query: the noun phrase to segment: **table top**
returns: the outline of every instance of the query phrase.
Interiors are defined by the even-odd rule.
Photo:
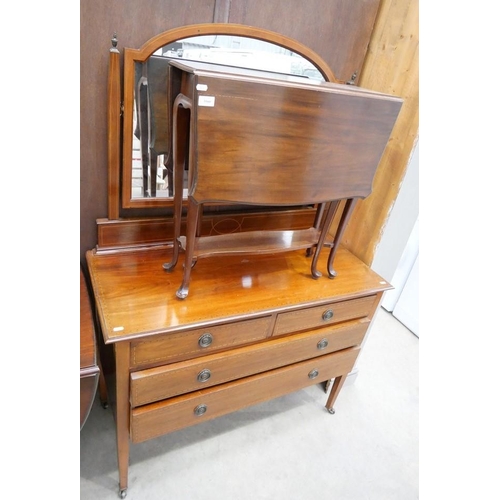
[[[327,250],[322,251],[317,267],[324,275],[318,279],[313,279],[310,270],[312,257],[306,257],[304,250],[262,255],[240,255],[200,259],[192,270],[189,295],[184,301],[174,296],[182,281],[183,267],[183,254],[174,270],[170,272],[163,270],[162,264],[171,260],[171,248],[160,248],[114,253],[100,253],[93,249],[86,254],[104,341],[108,343],[131,340],[138,338],[196,327],[203,327],[224,321],[248,319],[277,311],[297,309],[305,304],[314,305],[364,296],[390,289],[391,285],[344,248],[340,247],[335,257],[334,266],[337,276],[330,280],[326,271]]]

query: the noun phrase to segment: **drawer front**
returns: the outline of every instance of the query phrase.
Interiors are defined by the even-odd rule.
[[[174,431],[209,420],[240,409],[269,400],[326,380],[349,373],[353,366],[360,348],[352,348],[345,350],[308,360],[253,376],[156,403],[131,410],[130,429],[132,441],[137,443]]]
[[[226,352],[211,355],[200,358],[131,373],[131,403],[133,407],[157,401],[182,394],[203,389],[230,381],[333,352],[353,346],[360,345],[369,324],[368,319],[355,322],[333,326],[295,335],[279,338],[250,346],[242,347]]]
[[[373,295],[357,299],[327,304],[279,314],[276,323],[273,336],[281,335],[308,329],[316,328],[348,320],[366,317],[372,312],[377,296]]]
[[[261,340],[267,337],[271,322],[271,316],[204,328],[196,329],[181,333],[167,334],[153,340],[136,341],[131,343],[131,366],[136,367],[175,362],[201,356],[214,351],[230,348]]]

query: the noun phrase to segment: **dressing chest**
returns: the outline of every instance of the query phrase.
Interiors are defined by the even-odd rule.
[[[171,249],[154,249],[110,254],[88,251],[87,258],[104,342],[113,345],[116,365],[116,420],[120,492],[125,496],[128,480],[129,446],[174,431],[316,384],[334,379],[325,403],[330,413],[348,375],[354,366],[362,343],[383,294],[391,286],[341,246],[337,256],[337,278],[313,280],[309,273],[310,259],[301,251],[265,255],[204,259],[196,265],[197,285],[186,302],[176,299],[175,292],[183,269],[177,269],[169,273],[159,272],[163,261],[170,256]]]
[[[332,413],[341,389],[354,366],[381,297],[392,286],[341,245],[341,238],[355,199],[369,195],[373,176],[401,103],[398,98],[378,97],[370,91],[352,90],[336,79],[322,59],[304,45],[275,33],[247,26],[212,24],[179,28],[150,39],[140,50],[125,49],[123,103],[116,38],[110,51],[108,94],[108,219],[97,221],[98,245],[85,254],[103,343],[113,348],[115,375],[115,408],[120,496],[127,496],[130,445],[152,439],[313,385],[326,383],[325,408]],[[222,151],[220,138],[204,149],[195,139],[200,115],[183,113],[179,124],[175,115],[184,77],[165,80],[166,93],[158,100],[151,79],[162,72],[151,72],[149,57],[161,50],[171,54],[172,41],[190,48],[194,38],[214,34],[274,43],[272,55],[259,52],[258,60],[276,59],[276,47],[287,48],[286,63],[309,71],[312,65],[323,81],[337,83],[342,99],[382,104],[376,111],[355,106],[351,117],[346,109],[334,124],[328,121],[324,103],[313,99],[314,114],[298,98],[288,109],[289,93],[273,98],[273,131],[279,122],[293,123],[282,135],[288,139],[277,155],[265,157],[259,173],[253,169],[266,147],[256,147],[250,138]],[[201,171],[193,160],[211,159],[202,184],[218,189],[224,185],[234,192],[234,173],[240,169],[237,185],[245,183],[245,197],[217,196],[196,200],[194,187]],[[121,217],[125,209],[164,208],[166,217]],[[199,261],[193,257],[194,239],[216,244]],[[197,280],[187,299],[176,291],[190,271]],[[268,169],[274,170],[273,182],[254,196],[253,191]],[[252,245],[262,234],[267,238],[278,235],[279,245]],[[297,106],[305,117],[303,128],[289,117],[297,115]],[[337,127],[331,139],[324,134],[339,122],[350,124],[348,128]],[[318,113],[326,118],[321,135],[316,126]],[[207,202],[211,214],[203,213],[197,202]],[[217,106],[224,102],[226,92],[223,88],[217,96]],[[309,178],[315,179],[306,196],[302,192]],[[278,141],[266,139],[265,145],[270,151]],[[290,157],[288,149],[296,143],[301,146]],[[316,173],[320,158],[326,161],[320,174]],[[327,269],[329,278],[316,271],[316,267]],[[168,61],[167,79],[176,63]],[[240,124],[239,136],[247,135],[245,126]],[[303,176],[303,165],[312,172],[310,176]],[[251,157],[248,168],[237,169]],[[219,242],[231,241],[229,251]],[[185,234],[186,245],[180,246],[181,234]],[[136,180],[143,182],[136,196]],[[205,139],[210,139],[210,129],[205,127]],[[330,265],[335,252],[335,273]],[[366,156],[360,164],[352,159]],[[219,170],[219,180],[210,176]],[[162,135],[162,149],[156,138]],[[332,250],[321,252],[323,245]]]

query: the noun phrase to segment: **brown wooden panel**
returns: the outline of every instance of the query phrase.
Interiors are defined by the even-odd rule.
[[[97,390],[98,380],[99,375],[96,373],[91,375],[80,377],[80,428],[82,428],[89,414],[93,404]]]
[[[131,366],[134,367],[179,361],[205,355],[212,352],[231,348],[265,339],[270,332],[271,316],[267,316],[262,318],[220,325],[209,326],[180,333],[176,333],[157,337],[152,340],[148,340],[133,342],[131,348]],[[200,345],[202,336],[209,336],[211,343],[207,346]]]
[[[401,99],[349,86],[328,83],[314,84],[305,82],[273,80],[257,71],[248,70],[221,75],[208,65],[172,62],[182,70],[195,75],[195,83],[207,86],[209,96],[214,99],[214,106],[199,106],[199,99],[207,95],[193,85],[189,97],[193,103],[192,138],[194,152],[189,162],[196,180],[190,188],[190,194],[197,202],[218,201],[267,205],[296,205],[367,196],[371,193],[373,177],[402,104]]]
[[[316,307],[301,309],[296,311],[279,313],[273,335],[275,336],[297,331],[324,326],[327,324],[334,324],[342,321],[369,316],[376,299],[376,295],[372,295],[363,298],[333,303],[329,303]]]
[[[133,373],[131,375],[131,403],[133,407],[209,387],[307,359],[327,354],[360,344],[368,327],[369,321],[359,321],[332,327],[325,328],[236,349],[227,352],[206,356],[201,359],[187,361]],[[205,374],[206,380],[199,374]]]
[[[97,219],[98,235],[97,251],[104,251],[119,250],[125,248],[158,245],[171,245],[173,238],[173,221],[171,217],[160,217],[156,218],[135,218],[117,220]],[[224,234],[262,229],[301,229],[311,227],[314,221],[315,211],[309,207],[295,211],[288,210],[277,212],[238,213],[224,212],[204,214],[201,227],[201,235],[213,235]],[[182,231],[184,232],[185,228],[183,220]]]
[[[131,430],[132,442],[137,443],[170,432],[203,422],[220,416],[306,387],[338,376],[347,374],[352,368],[359,352],[358,347],[331,354],[268,372],[175,398],[131,410]],[[194,410],[199,405],[206,405],[206,412],[199,417]],[[314,370],[318,370],[318,376],[313,379],[309,378],[309,373]]]
[[[247,24],[272,30],[294,38],[308,46],[320,55],[329,65],[338,79],[348,82],[354,72],[360,72],[369,42],[380,0],[310,0],[306,2],[295,0],[284,2],[270,2],[266,0],[231,0],[228,21],[234,23]]]
[[[97,350],[93,316],[87,285],[82,270],[80,270],[80,369],[91,368],[97,366],[96,355],[96,350]]]

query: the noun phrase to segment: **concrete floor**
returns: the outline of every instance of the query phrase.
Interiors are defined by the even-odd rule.
[[[127,500],[327,500],[411,500],[419,498],[419,379],[418,375],[419,339],[384,309],[380,309],[373,323],[366,343],[357,364],[358,374],[354,382],[345,385],[336,402],[334,415],[329,414],[324,407],[326,396],[322,386],[318,385],[211,421],[142,443],[131,446]],[[114,420],[111,409],[103,410],[97,397],[88,419],[80,433],[80,500],[114,500],[119,499]]]

